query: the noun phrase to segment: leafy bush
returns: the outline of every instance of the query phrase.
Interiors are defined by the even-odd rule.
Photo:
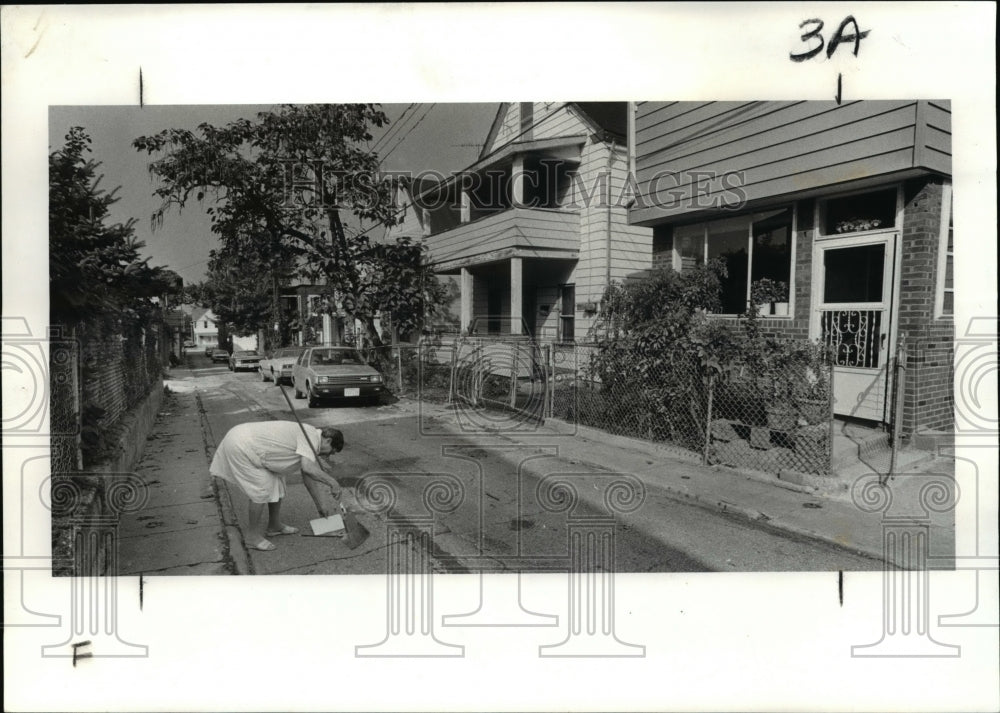
[[[698,450],[704,445],[709,387],[713,389],[713,416],[753,426],[766,426],[768,410],[794,411],[797,398],[829,398],[829,361],[823,346],[803,340],[781,340],[765,335],[761,329],[757,301],[787,299],[787,285],[780,283],[756,284],[745,314],[736,321],[713,318],[709,314],[721,308],[721,280],[726,274],[725,266],[717,260],[679,273],[669,270],[655,271],[649,280],[612,285],[607,289],[594,333],[596,349],[584,374],[597,388],[555,393],[556,415],[624,435],[669,441]]]

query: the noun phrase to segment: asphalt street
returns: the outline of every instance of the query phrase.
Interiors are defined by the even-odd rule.
[[[337,401],[311,409],[284,387],[300,420],[315,426],[336,426],[345,433],[345,450],[334,457],[335,475],[343,485],[362,493],[356,509],[373,536],[359,548],[349,551],[341,538],[309,537],[309,521],[318,515],[298,476],[289,478],[282,520],[300,528],[300,534],[275,538],[276,551],[249,553],[255,573],[385,573],[388,537],[415,527],[433,530],[433,538],[419,545],[435,572],[565,571],[571,564],[569,544],[572,536],[611,536],[612,546],[597,554],[596,566],[621,572],[796,571],[879,570],[880,561],[738,516],[712,511],[678,499],[646,478],[639,483],[639,492],[623,490],[616,463],[634,455],[606,448],[599,463],[579,459],[569,436],[508,433],[502,429],[463,429],[462,415],[444,405],[387,397],[377,407]],[[196,392],[209,445],[217,443],[232,426],[250,420],[289,420],[293,417],[278,385],[261,381],[255,372],[233,373],[198,354],[189,355],[190,385]],[[225,487],[241,530],[246,531],[246,500],[234,486]],[[667,459],[656,465],[668,470],[675,466]]]

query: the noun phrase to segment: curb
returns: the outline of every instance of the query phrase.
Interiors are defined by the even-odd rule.
[[[881,550],[869,549],[856,543],[845,543],[825,534],[774,518],[756,509],[712,497],[695,494],[687,490],[668,484],[656,483],[655,488],[676,501],[694,506],[710,512],[737,515],[758,525],[809,539],[820,541],[835,548],[884,562],[884,554]],[[768,485],[774,485],[815,497],[822,497],[818,493],[790,485],[767,482]],[[604,467],[581,459],[580,462],[595,467]],[[733,470],[734,474],[745,475],[743,471]]]
[[[884,563],[884,554],[881,550],[869,549],[857,543],[845,543],[825,534],[774,518],[759,510],[722,500],[695,494],[672,485],[656,483],[655,487],[679,502],[690,504],[711,512],[733,514],[765,527],[821,542],[838,549],[879,561]],[[577,436],[590,441],[618,447],[629,447],[654,456],[674,460],[678,462],[714,470],[720,466],[704,466],[697,458],[687,458],[668,449],[633,438],[611,434],[586,426],[574,425]],[[767,477],[762,477],[754,472],[725,467],[726,471],[770,486],[801,493],[819,499],[838,500],[811,487]],[[559,419],[545,419],[555,421],[560,424],[573,425]],[[605,467],[598,464],[580,460],[593,467]]]
[[[708,499],[673,487],[664,485],[659,488],[679,500],[702,508],[709,511],[735,514],[752,521],[759,525],[814,540],[821,541],[836,548],[883,562],[885,554],[881,551],[871,550],[857,544],[847,544],[827,535],[773,518],[760,511],[725,501]]]
[[[869,549],[857,543],[845,543],[825,534],[774,518],[756,509],[714,498],[698,495],[672,485],[656,483],[655,487],[676,501],[699,507],[709,512],[724,513],[739,516],[760,526],[821,542],[838,549],[879,561],[884,562],[884,553],[880,550]],[[705,466],[693,458],[685,458],[657,445],[624,436],[617,436],[589,427],[577,425],[575,435],[594,442],[621,447],[630,447],[653,456],[670,459],[689,465],[715,470],[719,466]],[[737,469],[725,468],[735,474],[774,487],[782,488],[820,499],[837,500],[812,489],[789,482],[782,482],[770,478],[764,479],[752,472]],[[579,460],[591,466],[604,468],[600,464]],[[557,419],[546,419],[562,424],[568,423]]]
[[[236,575],[255,574],[254,569],[240,529],[229,491],[225,486],[221,487],[216,478],[210,476],[211,484],[220,514],[220,521],[227,546],[227,553],[229,564]],[[199,390],[194,391],[205,448],[206,458],[211,461],[211,453],[217,445],[206,417]]]

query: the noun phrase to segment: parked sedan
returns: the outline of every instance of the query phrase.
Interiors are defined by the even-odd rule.
[[[315,406],[322,398],[365,398],[371,403],[376,403],[383,388],[383,379],[377,370],[367,364],[357,351],[348,347],[312,347],[302,353],[293,370],[293,385],[296,398],[308,397],[310,407]]]
[[[244,350],[240,351],[234,351],[228,360],[230,370],[234,371],[239,371],[243,369],[252,370],[257,370],[262,357],[258,354],[256,350]]]
[[[274,350],[260,361],[259,367],[261,380],[279,383],[283,380],[291,383],[293,375],[293,370],[297,360],[304,350],[300,347],[287,347]]]

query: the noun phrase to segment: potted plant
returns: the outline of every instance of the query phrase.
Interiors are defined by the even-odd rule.
[[[856,217],[838,222],[835,227],[835,233],[846,233],[867,231],[876,229],[880,227],[882,223],[881,219],[875,218],[868,219]]]
[[[757,306],[760,316],[778,315],[783,316],[788,315],[788,307],[789,291],[787,282],[771,280],[767,277],[753,282],[751,286],[751,303]]]

